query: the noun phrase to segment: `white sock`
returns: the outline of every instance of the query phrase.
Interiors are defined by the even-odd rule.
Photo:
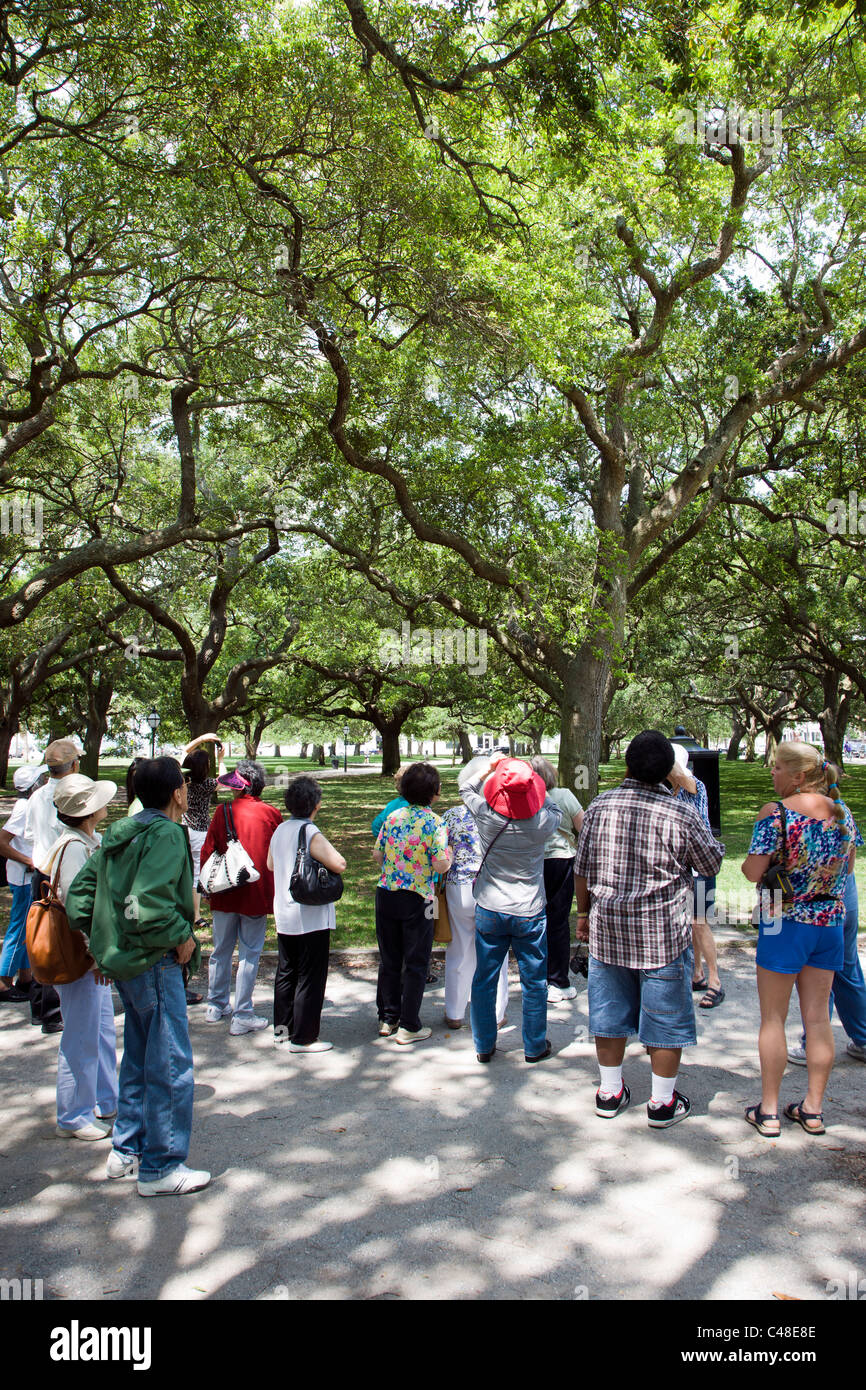
[[[600,1094],[604,1097],[613,1097],[619,1095],[622,1090],[623,1083],[622,1078],[622,1064],[611,1067],[606,1067],[599,1064],[600,1078]]]
[[[657,1076],[653,1071],[652,1076],[652,1092],[651,1105],[656,1106],[662,1106],[671,1105],[677,1077],[669,1078]]]

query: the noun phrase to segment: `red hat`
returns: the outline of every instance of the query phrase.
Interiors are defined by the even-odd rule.
[[[546,789],[543,779],[533,771],[527,762],[517,759],[507,758],[500,761],[485,782],[483,790],[485,798],[493,810],[512,819],[527,819],[537,814],[545,801]]]

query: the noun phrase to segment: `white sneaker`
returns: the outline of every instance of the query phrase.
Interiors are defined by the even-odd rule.
[[[243,1018],[233,1017],[229,1030],[231,1035],[236,1036],[252,1032],[257,1032],[270,1026],[269,1020],[264,1017],[252,1015]]]
[[[211,1173],[201,1170],[192,1170],[182,1163],[169,1174],[161,1179],[142,1182],[140,1177],[137,1184],[139,1196],[148,1197],[163,1195],[181,1195],[199,1190],[207,1186],[211,1180]]]
[[[795,1065],[806,1066],[807,1062],[805,1047],[802,1044],[798,1043],[788,1048],[788,1061]]]
[[[57,1125],[55,1131],[57,1136],[66,1139],[72,1139],[84,1141],[96,1141],[108,1138],[112,1132],[113,1122],[107,1123],[93,1123],[76,1129],[72,1129]]]
[[[318,1053],[327,1051],[333,1049],[333,1043],[322,1040],[318,1040],[306,1045],[297,1044],[293,1042],[289,1042],[289,1051],[293,1053]]]
[[[135,1157],[129,1157],[112,1149],[106,1163],[106,1177],[110,1179],[121,1179],[127,1177],[133,1178],[137,1177],[139,1169],[139,1159]]]
[[[558,987],[552,984],[548,984],[548,1002],[555,1003],[575,999],[577,996],[577,990],[573,985],[566,988]]]
[[[206,1009],[205,1018],[205,1022],[209,1024],[218,1024],[226,1017],[231,1016],[231,1010],[227,1008],[225,1010],[217,1006],[208,1005]]]
[[[399,1044],[405,1045],[426,1040],[430,1038],[433,1030],[429,1027],[423,1027],[419,1030],[414,1032],[408,1030],[400,1026],[395,1036],[395,1041]]]

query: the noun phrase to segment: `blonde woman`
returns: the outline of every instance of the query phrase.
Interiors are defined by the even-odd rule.
[[[742,872],[752,882],[759,883],[771,862],[781,860],[784,822],[784,864],[793,888],[793,902],[786,903],[782,915],[762,913],[756,961],[761,1017],[759,1042],[762,1082],[761,1104],[747,1108],[745,1119],[767,1138],[780,1134],[779,1091],[787,1059],[785,1026],[792,989],[796,982],[806,1034],[807,1088],[803,1101],[786,1106],[785,1116],[812,1135],[824,1134],[822,1105],[835,1054],[829,1015],[829,997],[835,973],[844,963],[844,896],[849,869],[853,867],[856,827],[838,792],[838,768],[824,760],[819,750],[798,740],[779,744],[772,775],[777,800],[761,807]]]

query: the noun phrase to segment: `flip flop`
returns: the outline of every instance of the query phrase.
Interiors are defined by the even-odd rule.
[[[802,1111],[801,1104],[792,1103],[785,1107],[784,1115],[791,1121],[800,1125],[804,1132],[813,1136],[819,1136],[825,1134],[826,1130],[823,1123],[823,1112],[811,1113]],[[808,1120],[816,1120],[820,1122],[820,1128],[811,1128],[804,1122]]]
[[[699,1003],[698,1007],[703,1010],[710,1010],[720,1005],[725,1000],[725,991],[722,989],[708,988]]]
[[[692,991],[705,991],[708,987],[708,979],[706,976],[702,976],[699,980],[693,980],[691,985]]]
[[[779,1115],[761,1112],[760,1104],[746,1108],[745,1119],[751,1125],[762,1135],[769,1138],[779,1138],[781,1131]],[[779,1129],[769,1130],[764,1127],[768,1121],[774,1121],[779,1125]]]

